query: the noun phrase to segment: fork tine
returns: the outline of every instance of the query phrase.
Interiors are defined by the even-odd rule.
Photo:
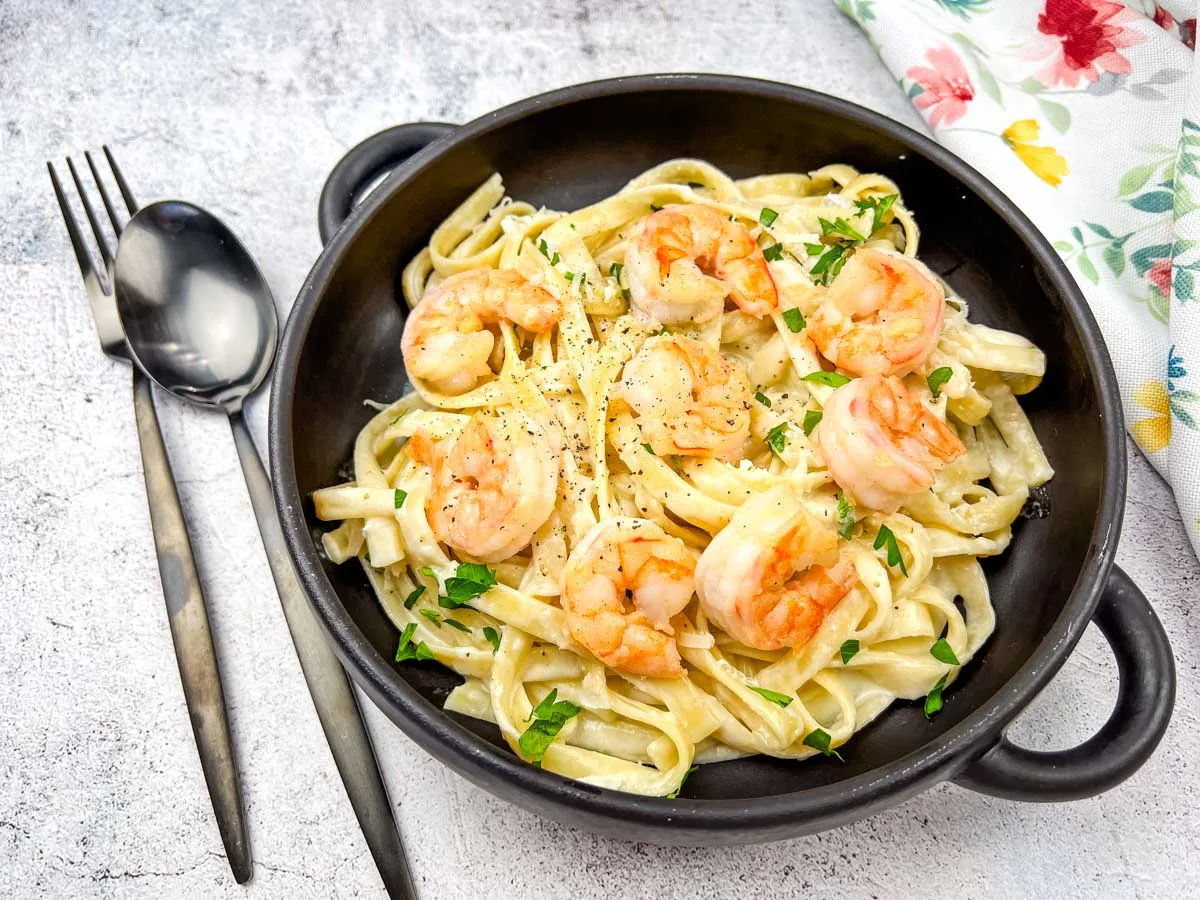
[[[60,181],[52,163],[46,162],[55,195],[58,202],[81,273],[89,288],[93,285],[100,286],[96,268],[77,221],[67,201]]]
[[[123,175],[107,145],[103,145],[102,149],[115,176],[119,189],[126,204],[128,212],[131,216],[137,211],[138,206]]]
[[[119,238],[123,230],[123,225],[114,208],[104,182],[93,160],[90,151],[85,151],[84,155],[100,194],[104,206],[116,236]]]
[[[96,241],[99,246],[101,256],[107,271],[114,261],[107,244],[106,238],[89,200],[87,192],[72,159],[68,156],[67,164],[75,183],[86,216],[90,224]]]

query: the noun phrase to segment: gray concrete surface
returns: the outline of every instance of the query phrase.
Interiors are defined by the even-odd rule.
[[[830,4],[693,0],[689,4],[528,2],[232,2],[0,2],[0,707],[0,895],[7,897],[379,897],[382,891],[321,735],[282,621],[224,420],[164,402],[161,414],[205,584],[225,674],[252,831],[256,878],[243,890],[232,883],[204,792],[168,637],[147,517],[126,370],[100,354],[43,162],[110,141],[142,197],[181,195],[219,212],[256,253],[285,312],[318,248],[314,212],[323,175],[349,145],[381,127],[415,118],[460,121],[532,93],[586,79],[653,70],[733,72],[795,82],[845,96],[914,125],[919,122],[865,40]],[[1152,598],[1174,641],[1180,676],[1176,717],[1156,757],[1124,786],[1091,801],[1049,806],[1017,806],[944,785],[857,826],[761,848],[686,850],[621,843],[558,827],[493,798],[430,760],[371,707],[368,714],[424,898],[527,897],[1167,897],[1197,895],[1200,790],[1198,570],[1166,487],[1135,454],[1120,561]],[[1116,673],[1103,640],[1091,628],[1068,664],[1013,732],[1034,747],[1066,747],[1090,734],[1109,714]],[[249,411],[264,447],[265,396]]]

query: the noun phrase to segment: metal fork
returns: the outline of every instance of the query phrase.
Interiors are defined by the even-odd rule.
[[[132,365],[132,391],[145,480],[160,574],[179,671],[201,763],[222,841],[236,881],[243,884],[253,876],[247,829],[221,681],[204,600],[190,542],[153,401],[151,381],[136,365]],[[46,165],[82,276],[102,349],[109,357],[131,362],[113,291],[114,256],[75,164],[69,157],[66,161],[104,264],[99,272],[52,163]],[[84,154],[116,239],[124,228],[90,152]],[[130,217],[138,208],[126,181],[107,145],[102,148]]]

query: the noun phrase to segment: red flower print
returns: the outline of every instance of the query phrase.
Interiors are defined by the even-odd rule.
[[[1166,297],[1170,295],[1172,272],[1172,260],[1168,258],[1160,258],[1155,261],[1147,272],[1147,278],[1162,296]]]
[[[1045,64],[1034,76],[1049,87],[1060,83],[1074,88],[1082,81],[1096,83],[1102,73],[1128,74],[1131,70],[1131,63],[1117,51],[1143,42],[1144,36],[1123,26],[1137,20],[1137,15],[1120,3],[1107,0],[1046,0],[1045,8],[1038,18],[1038,31],[1043,35],[1032,42],[1030,59],[1045,60]]]
[[[1191,18],[1183,21],[1180,26],[1181,38],[1184,44],[1190,49],[1195,49],[1196,29],[1196,18]]]
[[[967,102],[973,99],[975,93],[968,74],[957,55],[947,46],[927,51],[926,58],[933,67],[911,67],[905,75],[924,89],[912,102],[918,109],[929,110],[929,123],[932,129],[953,123],[965,114]]]
[[[1155,24],[1169,32],[1176,33],[1180,40],[1190,49],[1194,49],[1196,30],[1196,19],[1192,18],[1184,20],[1176,20],[1171,13],[1163,7],[1156,5],[1152,18]]]
[[[1160,6],[1156,5],[1153,16],[1154,23],[1165,30],[1170,30],[1175,27],[1176,21],[1169,11]]]

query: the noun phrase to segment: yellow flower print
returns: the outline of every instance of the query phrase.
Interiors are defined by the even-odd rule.
[[[1003,140],[1024,164],[1040,178],[1056,188],[1064,177],[1070,173],[1066,160],[1052,147],[1035,146],[1031,143],[1039,138],[1040,124],[1032,118],[1013,122],[1002,134]]]
[[[1134,390],[1132,397],[1134,404],[1139,407],[1150,411],[1153,415],[1141,419],[1133,423],[1132,432],[1136,441],[1146,452],[1153,453],[1166,447],[1171,438],[1171,419],[1168,392],[1163,382],[1158,380],[1148,380]]]

